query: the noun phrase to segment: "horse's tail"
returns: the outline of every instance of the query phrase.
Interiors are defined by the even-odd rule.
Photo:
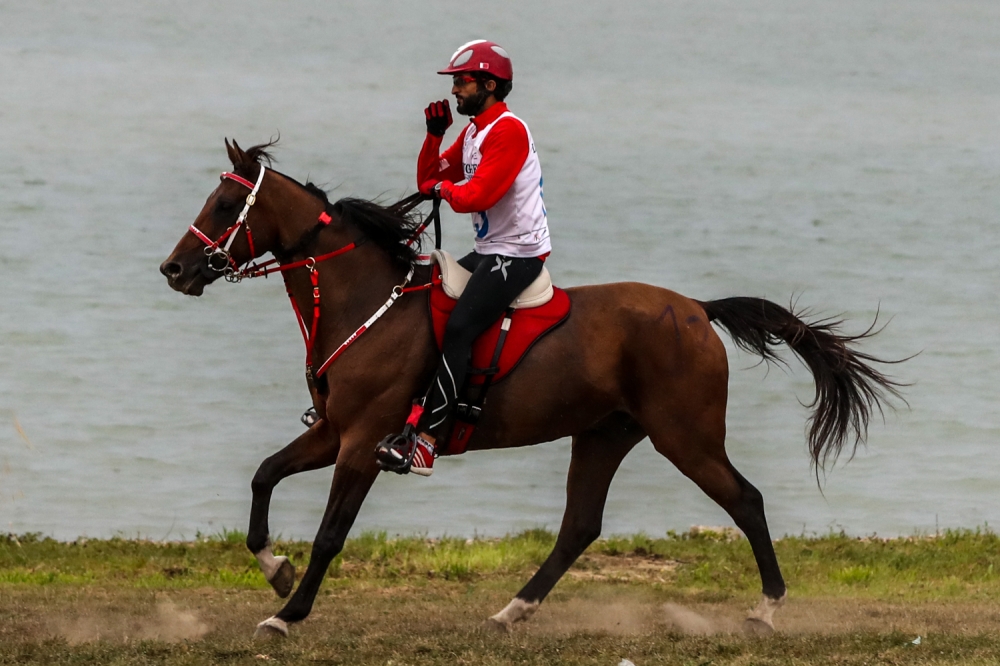
[[[875,323],[860,335],[848,336],[838,332],[843,321],[830,319],[807,323],[792,311],[764,299],[748,297],[735,297],[700,303],[710,321],[714,321],[728,332],[737,346],[768,361],[782,362],[772,347],[784,341],[813,373],[816,389],[814,400],[807,407],[814,408],[809,420],[808,446],[817,474],[831,458],[835,462],[847,441],[853,436],[852,457],[866,437],[869,420],[874,410],[883,411],[883,403],[890,395],[901,399],[899,388],[905,385],[887,377],[869,363],[893,363],[902,361],[885,361],[853,349],[851,344],[876,334]]]

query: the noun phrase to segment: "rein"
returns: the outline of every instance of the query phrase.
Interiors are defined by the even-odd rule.
[[[282,273],[288,295],[302,334],[306,350],[306,376],[311,380],[322,376],[335,360],[392,307],[396,300],[405,293],[429,289],[432,285],[407,286],[415,273],[412,266],[401,284],[393,287],[388,300],[352,334],[313,372],[313,353],[321,310],[320,305],[321,301],[317,264],[348,252],[364,244],[367,240],[362,238],[338,249],[318,256],[284,264],[275,258],[259,264],[251,263],[252,259],[241,269],[231,257],[230,249],[240,227],[244,227],[252,258],[255,254],[251,231],[246,219],[249,210],[254,204],[264,176],[265,168],[262,164],[255,184],[231,172],[222,172],[220,180],[230,179],[250,189],[245,205],[234,224],[214,242],[192,224],[188,229],[206,245],[205,251],[210,269],[224,274],[227,281],[237,283],[246,278],[264,277],[277,272]],[[312,287],[313,305],[312,322],[308,327],[283,273],[303,267],[308,269]],[[435,198],[432,213],[405,243],[410,246],[433,221],[435,229],[435,245],[438,250],[441,242],[440,199]],[[321,229],[332,221],[331,216],[323,210],[318,217],[318,225]],[[219,264],[214,263],[217,258],[221,260]],[[225,240],[225,246],[219,246]]]
[[[441,226],[440,211],[441,199],[438,197],[434,197],[432,205],[432,212],[405,243],[408,247],[413,244],[433,221],[435,236],[435,250],[441,250]]]

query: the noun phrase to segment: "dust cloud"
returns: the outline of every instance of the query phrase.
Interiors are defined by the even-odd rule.
[[[700,613],[690,608],[673,603],[660,604],[648,601],[633,599],[611,599],[604,601],[591,599],[560,602],[543,606],[527,625],[527,629],[545,633],[568,634],[580,632],[622,635],[662,632],[673,632],[696,635],[705,635],[736,632],[740,631],[740,622],[733,618]]]
[[[736,628],[718,619],[711,619],[689,608],[673,603],[665,603],[662,609],[664,623],[667,627],[681,633],[696,635],[706,635],[731,632]]]
[[[522,625],[528,630],[548,634],[568,634],[580,632],[608,633],[614,635],[626,635],[646,632],[656,624],[655,607],[633,600],[622,600],[602,601],[585,599],[555,603],[534,616],[529,623]]]
[[[622,635],[667,632],[692,635],[743,634],[743,622],[753,607],[749,604],[736,602],[678,604],[658,602],[647,597],[621,599],[610,597],[602,599],[570,600],[543,604],[528,623],[517,625],[516,631],[566,635],[580,632]],[[786,604],[774,616],[775,629],[780,634],[792,635],[895,631],[916,636],[932,633],[974,634],[994,630],[1000,620],[1000,613],[993,604],[928,602],[917,604],[892,603],[872,600],[844,599],[798,599]]]
[[[52,631],[72,644],[77,644],[103,640],[119,641],[150,640],[176,642],[201,639],[211,629],[194,612],[182,609],[170,600],[159,600],[151,614],[141,615],[102,612],[82,615],[72,619],[64,619],[53,622]]]

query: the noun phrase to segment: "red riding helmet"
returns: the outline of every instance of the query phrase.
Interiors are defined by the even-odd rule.
[[[437,73],[448,75],[469,72],[483,72],[502,80],[512,81],[513,73],[511,61],[506,51],[495,43],[484,40],[473,40],[459,47],[452,56],[448,67]]]

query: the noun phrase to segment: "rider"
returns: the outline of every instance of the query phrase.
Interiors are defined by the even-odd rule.
[[[422,411],[416,406],[408,423],[417,422],[410,436],[388,436],[375,450],[382,467],[402,471],[412,446],[417,446],[410,471],[427,477],[432,473],[436,439],[444,435],[443,429],[455,405],[467,374],[473,341],[502,315],[514,300],[540,273],[551,248],[542,191],[542,174],[534,143],[526,124],[510,112],[504,100],[512,88],[512,64],[505,50],[493,42],[477,39],[458,48],[441,74],[451,75],[457,112],[472,118],[453,145],[439,155],[444,134],[452,122],[448,100],[431,103],[425,111],[427,133],[417,163],[417,182],[421,193],[438,195],[458,213],[470,213],[476,234],[475,249],[457,262],[473,274],[447,322],[441,360]]]

